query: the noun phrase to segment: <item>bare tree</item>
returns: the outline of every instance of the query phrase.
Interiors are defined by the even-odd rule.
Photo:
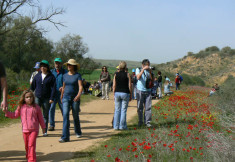
[[[32,9],[32,12],[30,13],[32,21],[32,24],[35,24],[41,21],[47,21],[51,23],[58,29],[59,29],[59,26],[64,26],[63,22],[58,22],[53,20],[54,16],[59,15],[64,13],[66,11],[62,8],[55,8],[52,6],[50,6],[45,10],[44,11],[40,5],[40,4],[39,0],[0,0],[0,35],[2,35],[9,31],[11,29],[9,28],[8,27],[13,17],[17,15],[20,16],[27,16],[22,13],[23,7],[28,7]]]

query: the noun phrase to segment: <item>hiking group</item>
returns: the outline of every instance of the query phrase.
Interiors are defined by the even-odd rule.
[[[154,77],[152,68],[148,59],[143,59],[141,68],[132,69],[132,75],[128,73],[127,65],[125,61],[121,61],[116,72],[115,73],[112,81],[107,67],[103,65],[99,80],[92,85],[84,80],[78,71],[80,67],[76,60],[70,59],[64,64],[67,68],[67,70],[62,67],[62,61],[59,57],[54,60],[54,68],[50,70],[49,62],[46,60],[42,60],[41,62],[37,62],[34,68],[37,69],[32,74],[30,81],[30,89],[23,92],[20,98],[19,104],[15,112],[8,111],[7,98],[7,86],[5,69],[0,61],[0,66],[1,88],[3,92],[3,100],[1,104],[1,107],[6,117],[13,118],[21,117],[23,137],[25,143],[26,157],[28,161],[36,161],[36,141],[39,131],[39,125],[41,126],[44,137],[48,136],[48,131],[55,131],[55,110],[57,102],[63,118],[62,136],[59,140],[60,143],[69,142],[70,140],[70,123],[69,118],[70,110],[72,110],[75,134],[77,138],[81,138],[82,134],[79,115],[80,109],[80,98],[83,93],[91,91],[92,87],[96,92],[97,88],[101,90],[101,100],[109,100],[110,85],[114,95],[115,105],[114,117],[112,122],[114,130],[124,130],[128,129],[126,119],[128,104],[132,99],[137,100],[138,126],[146,125],[147,127],[151,127],[151,119],[152,115],[151,110],[152,102],[152,98],[157,97],[158,99],[162,98],[162,81],[163,81],[160,70],[158,73],[158,77]],[[165,76],[164,90],[164,94],[169,95],[173,93],[169,88],[172,87],[172,83],[169,78]],[[176,90],[178,90],[182,81],[179,74],[176,74],[175,82],[176,84]]]

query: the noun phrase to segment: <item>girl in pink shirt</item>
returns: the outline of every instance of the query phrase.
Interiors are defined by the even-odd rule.
[[[23,136],[25,144],[26,156],[28,162],[36,162],[36,140],[39,130],[39,125],[40,123],[43,133],[45,133],[45,129],[46,127],[43,118],[41,110],[39,106],[35,104],[35,97],[32,91],[30,90],[25,90],[22,95],[20,99],[18,109],[14,112],[10,112],[6,110],[3,112],[5,112],[5,116],[14,119],[12,118],[17,118],[21,115],[22,128]]]

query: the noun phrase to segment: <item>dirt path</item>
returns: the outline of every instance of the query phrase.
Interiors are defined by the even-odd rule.
[[[73,120],[71,120],[71,127],[70,131],[71,135],[70,140],[72,141],[65,143],[59,143],[58,141],[60,138],[62,131],[62,117],[60,111],[56,111],[56,131],[48,131],[48,137],[42,137],[41,131],[37,140],[37,161],[62,161],[73,157],[74,152],[83,150],[94,145],[99,141],[102,141],[109,138],[111,134],[119,132],[113,130],[111,126],[111,121],[113,117],[114,107],[114,99],[108,100],[97,100],[90,102],[85,105],[81,106],[82,111],[80,114],[81,125],[83,134],[81,138],[76,138],[73,128]],[[0,129],[0,161],[15,161],[13,162],[25,161],[25,155],[24,144],[22,136],[21,127],[21,123],[17,123]],[[128,121],[136,115],[137,115],[136,108],[137,101],[130,101],[127,113],[127,119]],[[153,104],[157,102],[156,100],[153,100]],[[70,120],[72,117],[70,114]]]

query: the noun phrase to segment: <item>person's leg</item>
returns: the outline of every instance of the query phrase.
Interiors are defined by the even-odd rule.
[[[28,143],[29,133],[24,133],[23,131],[23,137],[25,145],[26,157],[27,160],[28,158]]]
[[[57,100],[56,98],[55,98],[53,103],[51,105],[49,111],[49,118],[50,126],[49,131],[53,129],[55,126],[55,111]]]
[[[158,91],[159,89],[159,98],[163,97],[162,96],[162,84],[159,84]]]
[[[120,94],[119,92],[115,92],[115,109],[113,123],[113,128],[116,130],[120,129],[119,128],[120,119],[121,111],[121,104],[122,100],[121,99]]]
[[[109,82],[110,81],[106,82],[105,87],[105,91],[106,95],[105,93],[106,99],[109,99]]]
[[[40,98],[35,97],[35,103],[41,107],[42,105]]]
[[[61,140],[62,139],[66,141],[69,141],[70,139],[70,134],[69,129],[70,125],[69,116],[70,106],[69,101],[68,99],[64,99],[62,100],[63,106],[63,127]]]
[[[139,121],[138,125],[140,126],[143,125],[143,106],[144,102],[143,104],[144,98],[142,97],[144,97],[141,92],[141,90],[140,92],[137,88],[137,109]]]
[[[80,123],[79,114],[80,105],[80,101],[76,101],[78,102],[73,102],[72,105],[72,111],[74,123],[74,128],[75,134],[81,136],[82,134]]]
[[[136,89],[137,91],[136,85],[133,86],[134,94],[134,98],[132,98],[136,100],[136,96],[137,94]]]
[[[37,131],[33,131],[35,132],[30,132],[29,135],[28,150],[28,162],[36,162],[36,140],[38,133]]]
[[[59,106],[62,116],[63,116],[63,103],[62,105],[61,101],[60,97],[59,97],[57,102]]]
[[[43,113],[44,120],[46,127],[46,132],[47,134],[48,124],[49,112],[50,106],[49,99],[42,99],[42,103]]]
[[[105,93],[106,95],[105,90],[105,82],[102,82],[102,99],[105,99]]]
[[[151,122],[152,115],[151,110],[152,102],[151,97],[151,93],[150,92],[146,92],[145,108],[145,120],[146,118],[145,124],[147,124]]]
[[[128,106],[130,96],[129,95],[131,94],[126,93],[122,93],[121,98],[122,98],[121,113],[119,128],[120,129],[127,129],[126,116],[126,114]]]

